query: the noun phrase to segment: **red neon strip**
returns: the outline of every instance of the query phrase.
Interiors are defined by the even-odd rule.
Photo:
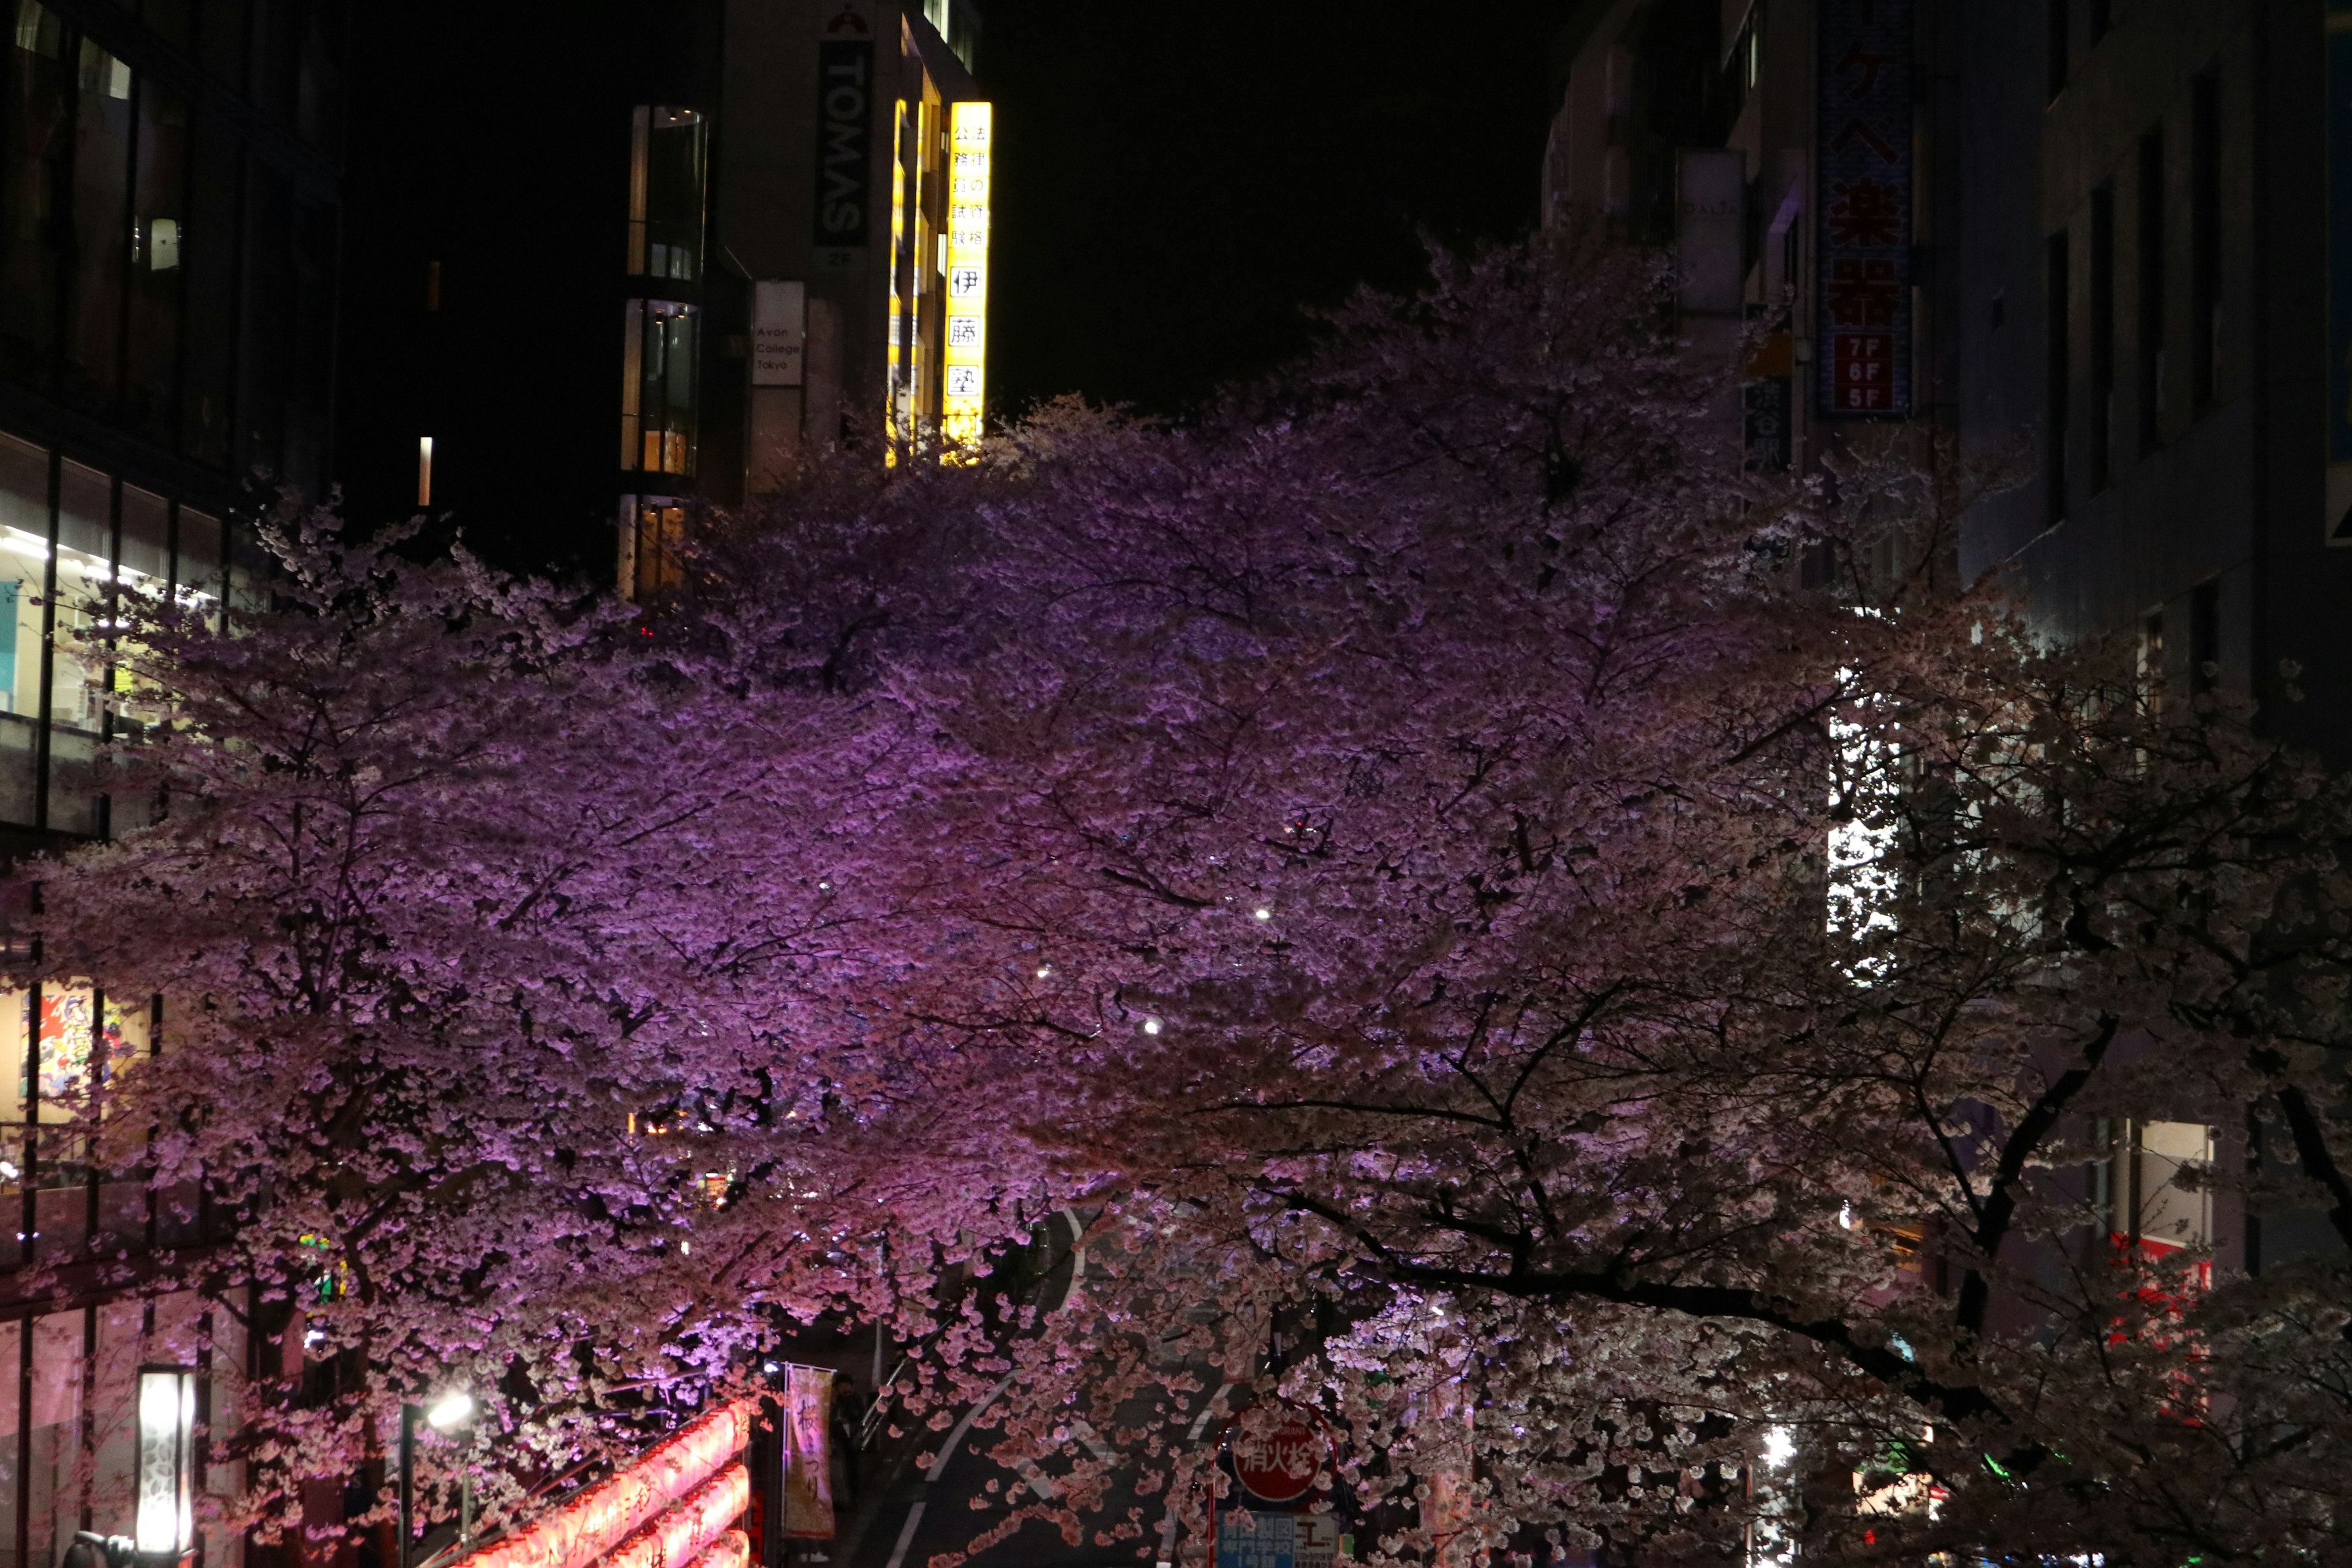
[[[641,1459],[528,1528],[463,1558],[457,1568],[587,1568],[726,1468],[749,1442],[755,1416],[751,1404],[728,1406],[702,1418],[650,1451]],[[741,1483],[748,1501],[748,1473]]]
[[[748,1507],[751,1490],[747,1468],[736,1464],[635,1535],[604,1562],[604,1568],[686,1568],[723,1537]]]

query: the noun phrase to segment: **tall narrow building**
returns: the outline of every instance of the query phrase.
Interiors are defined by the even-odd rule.
[[[475,8],[431,0],[374,23],[360,96],[372,106],[353,163],[354,278],[350,300],[355,444],[346,466],[352,505],[372,519],[422,510],[497,540],[516,565],[554,564],[635,594],[658,594],[676,564],[673,545],[698,505],[730,506],[777,487],[807,453],[851,441],[912,453],[977,434],[984,405],[992,117],[974,79],[981,21],[966,0],[593,0],[585,6],[513,5],[487,19]],[[484,46],[453,54],[439,40],[460,35]]]
[[[156,804],[121,796],[102,766],[107,751],[167,718],[121,678],[109,637],[123,595],[156,592],[206,617],[234,616],[267,591],[250,521],[285,485],[316,494],[332,469],[348,16],[341,0],[7,0],[0,77],[0,865],[17,874],[28,855],[136,828]],[[253,1291],[233,1287],[234,1309],[179,1285],[222,1237],[221,1221],[193,1185],[157,1190],[145,1173],[99,1157],[110,1086],[174,1044],[174,1019],[158,999],[22,978],[0,977],[0,1564],[57,1568],[79,1531],[129,1538],[144,1562],[239,1568],[247,1542],[203,1520],[195,1499],[241,1483],[240,1463],[205,1460],[202,1427],[232,1418],[252,1376],[283,1370]],[[20,963],[37,938],[36,912],[22,880],[0,881],[0,958]]]

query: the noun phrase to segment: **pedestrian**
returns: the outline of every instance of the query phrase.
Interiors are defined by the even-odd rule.
[[[868,1403],[860,1395],[854,1374],[840,1371],[834,1379],[831,1410],[833,1447],[842,1457],[844,1480],[843,1507],[855,1508],[859,1491],[858,1444]]]

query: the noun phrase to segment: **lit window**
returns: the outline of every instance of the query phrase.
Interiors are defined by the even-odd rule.
[[[642,105],[633,111],[629,204],[628,273],[692,281],[699,274],[707,155],[707,118],[693,109]]]
[[[671,301],[633,300],[625,304],[620,466],[625,469],[680,475],[693,474],[697,442],[697,337],[699,315],[695,307]]]
[[[430,435],[418,437],[417,451],[417,494],[416,504],[421,507],[432,504],[433,464],[435,440]]]

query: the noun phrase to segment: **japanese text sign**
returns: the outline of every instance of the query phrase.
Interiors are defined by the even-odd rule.
[[[1911,414],[1911,268],[1913,184],[1913,0],[1820,0],[1818,34],[1820,45],[1816,216],[1816,360],[1822,413],[1842,416],[1905,417]]]

